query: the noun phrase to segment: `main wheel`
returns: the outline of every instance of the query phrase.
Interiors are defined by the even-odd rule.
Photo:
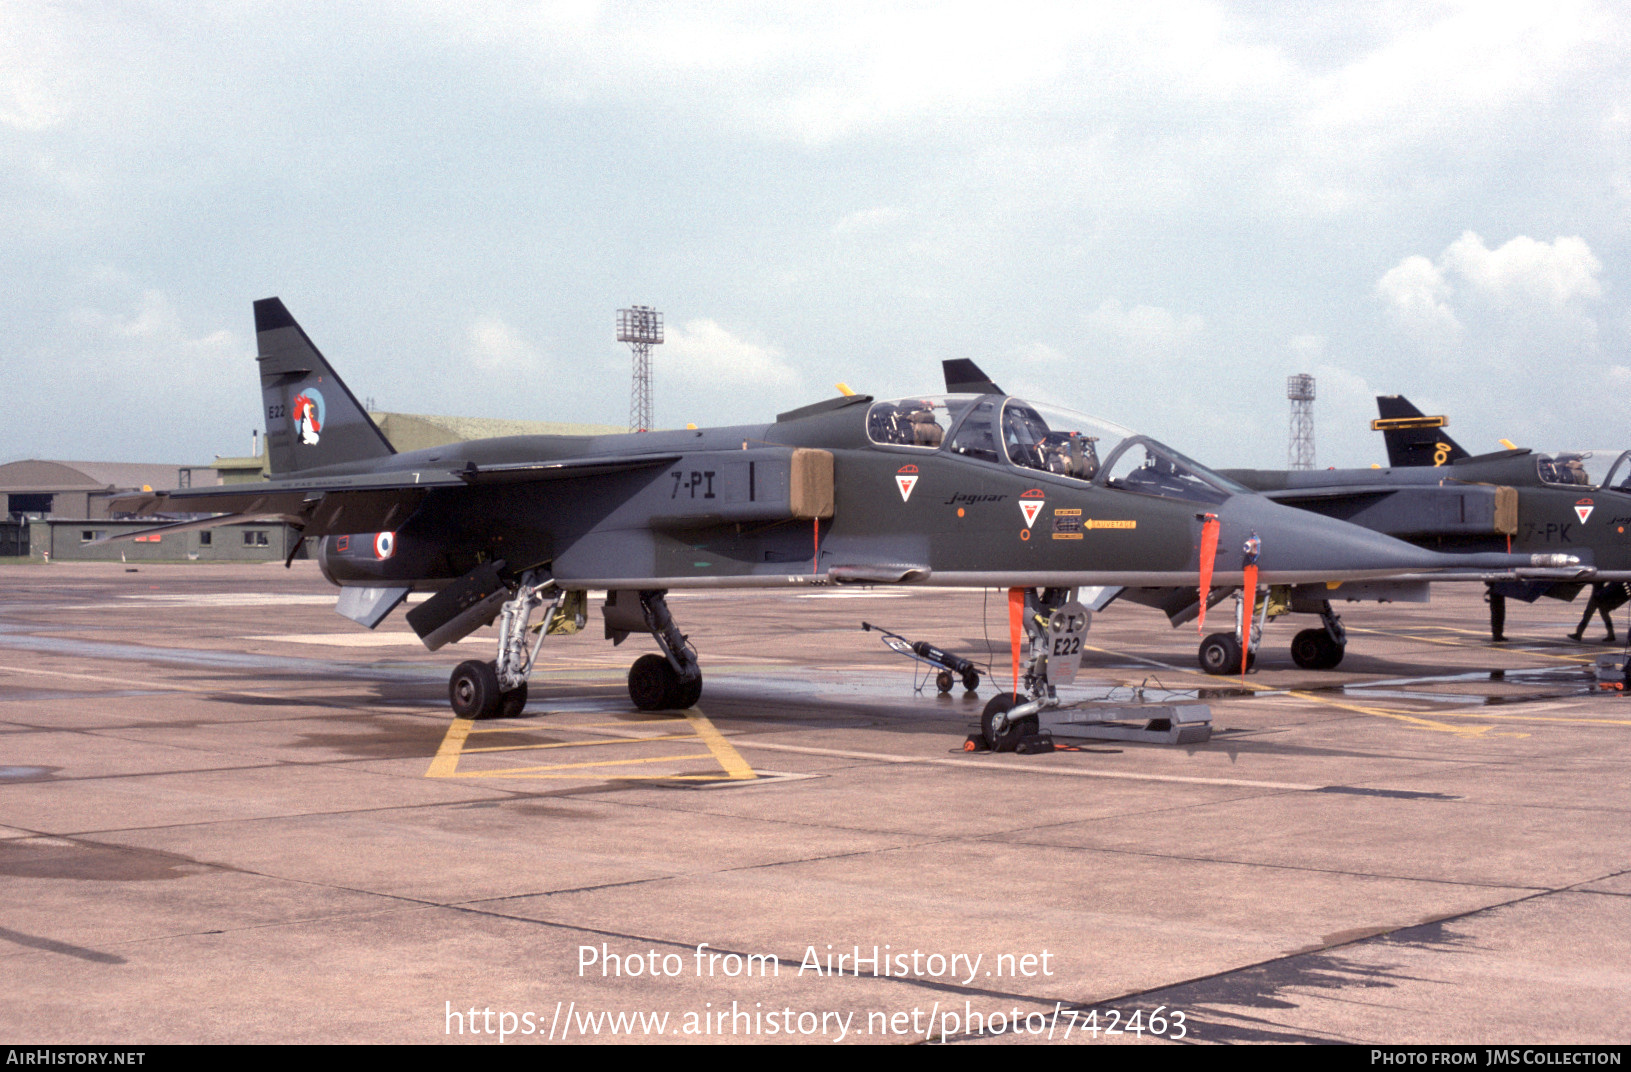
[[[1345,653],[1345,645],[1335,642],[1324,628],[1311,628],[1300,632],[1292,639],[1291,652],[1294,662],[1300,667],[1307,669],[1331,669],[1340,664]]]
[[[1022,737],[1038,733],[1039,721],[1034,714],[1009,723],[1005,729],[999,733],[994,728],[995,716],[1023,703],[1023,699],[1017,693],[999,693],[989,701],[982,712],[981,721],[981,730],[989,749],[995,752],[1012,752]]]
[[[457,665],[450,678],[449,691],[451,708],[458,717],[476,719],[485,718],[497,713],[500,702],[500,690],[494,663],[470,660]]]
[[[648,654],[638,658],[629,671],[628,686],[631,699],[638,709],[648,711],[669,709],[677,705],[679,683],[677,674],[664,656],[657,654]]]
[[[1225,676],[1239,672],[1241,665],[1241,648],[1232,633],[1215,633],[1207,636],[1200,645],[1198,656],[1199,665],[1208,675]]]
[[[700,672],[694,680],[687,682],[676,681],[676,694],[673,706],[680,709],[687,709],[695,706],[701,696],[703,684]]]
[[[980,676],[978,672],[974,670],[968,670],[962,675],[962,680],[965,690],[972,692],[976,691],[980,682]]]
[[[937,674],[935,679],[938,691],[943,694],[949,693],[953,687],[955,678],[950,670],[941,670]]]
[[[527,684],[524,682],[516,688],[501,694],[498,715],[503,718],[513,718],[521,715],[526,705],[528,694]]]

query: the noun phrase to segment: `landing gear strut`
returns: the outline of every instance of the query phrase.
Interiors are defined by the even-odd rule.
[[[618,644],[631,632],[638,630],[650,632],[663,654],[649,654],[637,659],[627,676],[630,698],[638,709],[648,711],[691,708],[699,701],[702,690],[702,676],[695,650],[677,627],[667,606],[663,589],[636,592],[626,591],[609,592],[605,610],[607,636]]]
[[[1072,683],[1080,663],[1083,639],[1090,626],[1090,612],[1075,599],[1075,589],[1047,588],[1038,593],[1033,589],[1024,590],[1023,624],[1029,641],[1029,654],[1022,668],[1021,691],[1000,693],[986,704],[981,717],[981,732],[987,747],[996,752],[1013,751],[1023,738],[1038,733],[1040,711],[1060,706],[1056,685]]]
[[[1241,673],[1242,641],[1245,635],[1242,619],[1243,604],[1238,590],[1235,595],[1235,628],[1233,632],[1221,632],[1208,635],[1202,640],[1197,657],[1201,669],[1210,675],[1225,676]],[[1246,669],[1254,668],[1268,607],[1268,601],[1260,591],[1255,601],[1256,611],[1250,624],[1252,642]]]
[[[497,659],[491,662],[465,661],[455,668],[449,682],[449,698],[454,713],[461,718],[515,717],[521,714],[527,702],[527,681],[547,630],[545,626],[567,595],[544,571],[535,570],[524,573],[511,598],[501,608]],[[527,642],[532,612],[547,602],[551,603],[551,612],[539,626],[537,641],[528,649]]]

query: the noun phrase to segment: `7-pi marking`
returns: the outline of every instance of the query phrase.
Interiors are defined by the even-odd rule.
[[[670,499],[676,499],[682,490],[687,490],[691,499],[699,498],[708,499],[716,498],[712,488],[715,471],[689,471],[688,478],[685,471],[677,470],[670,472],[675,484]],[[703,495],[698,495],[698,488],[703,488]]]

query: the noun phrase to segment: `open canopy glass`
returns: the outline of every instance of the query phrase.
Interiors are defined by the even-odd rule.
[[[1631,452],[1616,450],[1594,449],[1535,454],[1538,476],[1543,483],[1565,487],[1598,488],[1631,491]]]
[[[1049,405],[994,395],[941,395],[876,402],[868,411],[868,435],[876,444],[952,453],[990,464],[1010,464],[1073,480],[1188,501],[1215,503],[1248,490],[1157,441],[1101,419]]]

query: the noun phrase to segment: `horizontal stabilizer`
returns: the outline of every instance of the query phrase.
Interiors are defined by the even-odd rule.
[[[667,454],[621,459],[585,458],[533,463],[521,463],[481,466],[471,463],[454,474],[468,484],[502,484],[601,476],[665,466],[679,460],[683,455]]]
[[[409,594],[410,589],[406,587],[344,587],[335,607],[337,613],[371,629],[377,627]]]
[[[236,513],[218,515],[207,518],[126,531],[112,534],[91,541],[86,546],[95,546],[118,541],[133,540],[143,537],[217,528],[222,526],[246,523],[289,523],[299,519],[289,515],[274,513]]]

